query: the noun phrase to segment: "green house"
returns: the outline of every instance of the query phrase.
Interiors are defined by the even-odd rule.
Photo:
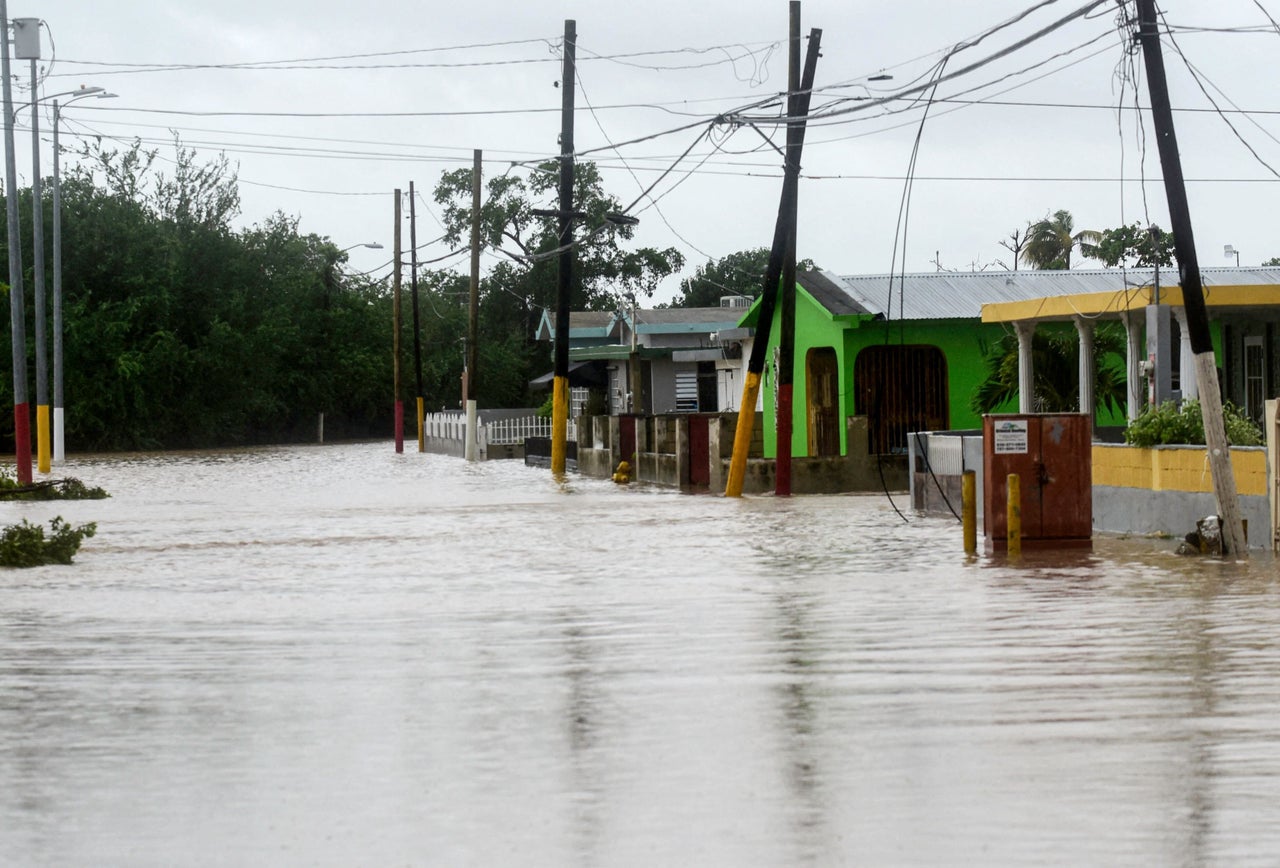
[[[986,377],[986,351],[1014,328],[1009,322],[983,322],[984,304],[1033,301],[1040,298],[1123,291],[1135,272],[1107,271],[1035,271],[842,276],[826,271],[803,272],[797,276],[793,409],[793,456],[847,455],[846,418],[854,415],[867,416],[871,453],[906,452],[908,432],[980,428],[982,419],[970,406],[971,396]],[[776,455],[775,394],[777,349],[781,311],[775,310],[761,392],[766,457]],[[1098,425],[1123,425],[1124,413],[1098,410]],[[758,329],[758,301],[740,321],[741,330]],[[1073,330],[1072,322],[1059,322],[1040,327]],[[1000,410],[1017,412],[1016,402]]]

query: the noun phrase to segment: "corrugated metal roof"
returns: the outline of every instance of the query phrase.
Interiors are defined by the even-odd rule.
[[[841,276],[825,271],[820,274],[846,296],[848,303],[889,319],[967,319],[980,317],[982,304],[1015,301],[1098,292],[1114,292],[1127,288],[1153,285],[1153,272],[1149,269],[1116,269],[1098,270],[987,272],[944,272],[898,275],[863,275]],[[1280,286],[1280,268],[1233,268],[1201,268],[1203,286]],[[1176,285],[1176,268],[1161,269],[1161,284]],[[815,295],[830,312],[837,315],[847,311],[837,310]]]
[[[819,271],[802,271],[797,274],[797,283],[803,288],[829,312],[835,316],[850,315],[864,315],[873,313],[835,282],[840,279]]]

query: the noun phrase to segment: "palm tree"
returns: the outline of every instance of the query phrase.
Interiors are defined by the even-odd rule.
[[[1074,219],[1069,211],[1061,210],[1031,225],[1022,258],[1035,268],[1045,270],[1066,270],[1070,268],[1073,249],[1079,247],[1082,256],[1093,258],[1097,252],[1097,245],[1101,239],[1101,233],[1094,230],[1083,230],[1073,233]]]
[[[1037,329],[1032,340],[1032,362],[1035,381],[1035,412],[1074,412],[1078,406],[1078,361],[1079,343],[1076,331]],[[1094,388],[1096,409],[1106,408],[1115,413],[1126,405],[1127,379],[1123,362],[1126,352],[1126,337],[1117,323],[1101,323],[1094,332],[1094,355],[1095,365]],[[1018,393],[1018,343],[1016,335],[1008,333],[993,345],[984,348],[987,370],[987,377],[971,397],[971,408],[979,414],[995,412],[1016,398]]]

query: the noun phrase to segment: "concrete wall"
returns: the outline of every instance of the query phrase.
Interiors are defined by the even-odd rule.
[[[1167,446],[1150,449],[1095,443],[1093,447],[1093,519],[1095,529],[1110,532],[1142,534],[1165,534],[1180,538],[1196,528],[1196,520],[1218,512],[1204,446]],[[1269,548],[1270,513],[1266,449],[1259,447],[1232,447],[1231,456],[1242,517],[1250,527],[1249,548]]]
[[[794,458],[792,464],[792,491],[796,494],[863,492],[907,489],[906,456],[885,456],[880,459],[866,454],[867,428],[865,417],[853,417],[847,421],[847,437],[860,448],[850,457]],[[690,469],[685,463],[688,451],[689,417],[685,415],[642,416],[637,425],[636,460],[632,469],[634,481],[689,489]],[[581,434],[578,451],[578,471],[586,476],[610,477],[620,461],[620,420],[616,417],[581,417],[578,422]],[[727,477],[737,428],[737,413],[722,413],[709,417],[709,493],[723,493]],[[760,413],[756,414],[744,480],[743,493],[756,494],[774,491],[776,462],[762,457],[764,435]]]

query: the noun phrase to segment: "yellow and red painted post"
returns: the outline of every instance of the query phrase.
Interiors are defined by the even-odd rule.
[[[976,554],[977,548],[976,521],[976,473],[972,470],[966,470],[962,477],[962,516],[964,552],[970,555]]]
[[[1022,523],[1020,477],[1017,473],[1007,475],[1007,552],[1009,556],[1017,556],[1021,554],[1022,538]]]

